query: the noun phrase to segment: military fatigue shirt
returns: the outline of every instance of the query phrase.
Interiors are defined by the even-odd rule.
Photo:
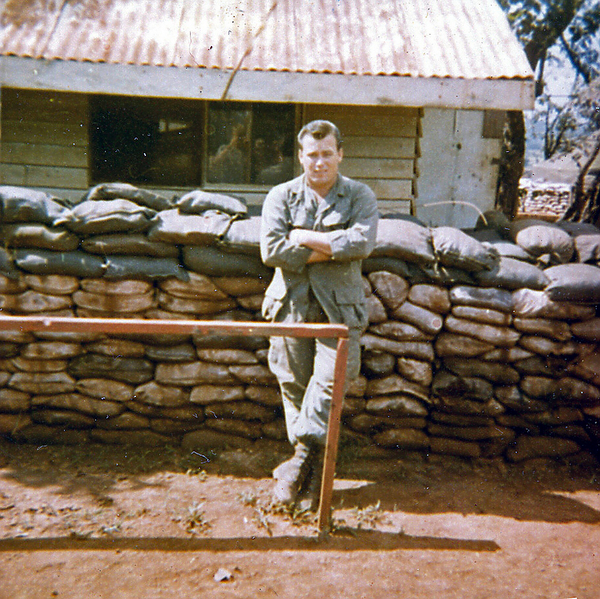
[[[377,203],[374,193],[364,184],[340,175],[333,187],[324,199],[318,203],[302,176],[273,188],[266,197],[262,210],[261,231],[261,256],[266,265],[275,268],[275,275],[265,295],[262,314],[267,320],[295,322],[305,322],[311,292],[317,300],[331,323],[342,323],[354,329],[364,329],[368,322],[361,268],[362,260],[370,254],[375,245],[378,216]],[[313,250],[289,242],[289,232],[297,227],[326,233],[332,249],[331,260],[306,264]]]

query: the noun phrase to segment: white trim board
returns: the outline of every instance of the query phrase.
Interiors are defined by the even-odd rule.
[[[423,78],[392,76],[364,76],[335,74],[240,70],[234,75],[226,100],[332,104],[343,105],[386,105],[470,109],[531,110],[534,104],[534,79],[481,79]],[[0,84],[6,87],[73,92],[213,100],[221,99],[233,72],[214,69],[163,67],[35,59],[3,55],[0,59]]]

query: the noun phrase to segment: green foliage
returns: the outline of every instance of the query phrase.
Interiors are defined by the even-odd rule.
[[[513,29],[521,43],[532,68],[538,75],[538,96],[543,90],[543,70],[550,48],[556,44],[561,44],[573,66],[588,84],[598,73],[598,49],[594,43],[594,39],[600,27],[600,2],[596,0],[497,0],[506,13]]]
[[[600,113],[598,97],[598,81],[600,77],[600,0],[497,0],[507,15],[513,29],[523,46],[525,53],[536,76],[536,112],[532,120],[544,122],[544,157],[548,158],[559,152],[570,151],[579,139],[600,128]],[[570,102],[556,102],[545,91],[545,66],[559,54],[565,56],[579,77]]]

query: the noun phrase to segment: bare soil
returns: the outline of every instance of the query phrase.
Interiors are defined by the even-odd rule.
[[[270,504],[270,471],[284,456],[267,444],[252,451],[195,452],[186,454],[180,449],[91,445],[82,447],[16,445],[0,440],[0,599],[82,598],[299,598],[524,599],[598,599],[600,595],[600,473],[594,461],[576,466],[544,462],[510,466],[497,462],[471,464],[447,459],[408,456],[376,460],[360,458],[349,449],[341,451],[334,493],[333,531],[320,538],[312,515],[289,513]]]

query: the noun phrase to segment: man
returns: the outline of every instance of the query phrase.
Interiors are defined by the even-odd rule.
[[[266,197],[262,212],[261,233],[261,255],[265,264],[275,268],[274,278],[266,292],[263,307],[263,315],[267,320],[286,323],[307,322],[345,323],[350,329],[349,352],[347,370],[349,380],[358,376],[360,365],[359,339],[368,322],[361,268],[362,260],[369,255],[375,244],[378,213],[375,195],[366,185],[342,176],[338,171],[343,155],[342,142],[338,127],[327,121],[312,121],[298,133],[299,159],[304,171],[303,175],[273,188]],[[337,343],[335,339],[311,339],[284,337],[272,337],[268,364],[278,380],[282,395],[288,437],[295,450],[292,458],[278,466],[273,473],[275,480],[274,499],[289,505],[294,504],[302,490],[302,500],[295,505],[301,509],[315,509],[318,503],[324,448],[332,394],[335,358]]]

